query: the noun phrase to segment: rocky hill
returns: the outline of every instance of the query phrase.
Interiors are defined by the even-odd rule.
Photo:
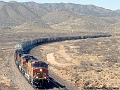
[[[83,5],[79,4],[67,3],[55,3],[49,4],[51,3],[48,3],[44,4],[40,4],[40,6],[44,7],[46,11],[50,11],[49,12],[53,11],[57,9],[64,9],[72,12],[77,13],[84,15],[89,15],[101,17],[119,17],[120,13],[116,11],[114,11],[100,7],[98,7],[94,5]]]
[[[22,24],[15,27],[16,28],[29,29],[51,29],[51,27],[47,24],[45,22],[38,20],[40,21],[30,21]]]
[[[60,28],[72,30],[78,29],[76,30],[101,30],[106,31],[119,29],[120,27],[119,28],[120,22],[120,21],[114,18],[106,17],[107,18],[103,17],[105,18],[101,17],[89,16],[82,16],[76,19],[68,19],[67,21],[57,24],[51,25],[52,28],[59,29],[59,28],[62,29]]]
[[[22,3],[13,1],[9,2],[6,2],[0,1],[0,24],[2,28],[5,28],[9,26],[19,27],[26,28],[47,28],[52,28],[56,29],[56,26],[60,27],[61,26],[65,28],[67,23],[67,27],[69,27],[72,29],[80,28],[83,29],[102,29],[106,29],[106,27],[109,31],[108,27],[109,26],[110,26],[109,28],[114,29],[116,26],[116,24],[118,28],[119,26],[120,9],[115,11],[92,5],[85,5],[69,3],[47,3],[41,4],[33,2],[26,2]],[[66,25],[63,25],[64,24]]]
[[[59,9],[48,13],[42,17],[42,20],[50,23],[50,24],[54,23],[52,24],[57,24],[65,21],[71,18],[75,18],[73,19],[79,18],[79,15],[73,13],[69,11],[63,9]]]
[[[2,24],[9,25],[15,25],[20,24],[27,21],[32,20],[36,19],[34,18],[38,18],[40,17],[36,17],[38,16],[27,7],[25,6],[21,3],[13,2],[15,3],[11,2],[7,2],[9,3],[2,2],[3,5],[1,6],[0,10],[0,14],[1,18],[0,16],[0,21]]]

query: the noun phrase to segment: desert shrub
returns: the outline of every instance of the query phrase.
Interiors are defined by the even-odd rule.
[[[89,60],[85,61],[81,61],[80,64],[80,68],[84,70],[85,71],[92,70],[93,62]]]
[[[4,83],[0,83],[0,88],[6,84]]]

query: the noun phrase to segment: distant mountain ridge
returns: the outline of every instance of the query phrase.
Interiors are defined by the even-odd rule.
[[[27,26],[29,28],[31,27],[32,29],[35,25],[36,28],[50,28],[50,26],[56,24],[60,25],[62,24],[63,26],[62,22],[68,23],[72,23],[72,21],[79,21],[79,22],[76,23],[81,23],[80,22],[80,17],[82,21],[82,22],[85,20],[86,23],[82,23],[87,25],[83,25],[81,26],[85,28],[86,27],[93,29],[91,27],[92,24],[89,23],[94,22],[91,18],[90,20],[88,20],[90,16],[97,17],[99,18],[97,18],[95,18],[97,22],[97,20],[98,19],[98,22],[101,22],[101,23],[97,24],[94,24],[94,27],[96,25],[100,25],[102,26],[102,22],[103,22],[105,21],[100,18],[103,17],[116,18],[120,19],[120,10],[117,10],[115,11],[92,5],[85,5],[69,3],[47,3],[41,4],[34,2],[18,2],[14,1],[6,2],[0,1],[0,25],[3,26],[16,26],[23,27]],[[119,20],[110,19],[111,22],[115,22],[112,24],[116,24],[117,22],[117,26],[119,26],[118,21]],[[104,24],[105,24],[107,25],[111,23],[106,24],[108,19],[104,19],[106,20]],[[78,26],[79,24],[75,27],[78,27],[78,29],[81,25],[79,26]],[[76,26],[71,26],[74,27]],[[43,25],[45,26],[42,26]],[[94,18],[93,19],[94,20]]]
[[[51,3],[53,4],[49,3],[44,3],[46,4],[39,4],[43,7],[47,9],[46,10],[50,12],[55,10],[58,9],[64,9],[70,11],[74,13],[78,13],[84,15],[90,15],[100,17],[119,17],[120,13],[116,11],[111,10],[100,7],[98,7],[94,5],[84,5],[80,4],[66,3]]]
[[[35,6],[40,9],[47,13],[50,12],[51,12],[58,9],[62,9],[70,11],[74,13],[78,13],[84,15],[89,15],[101,17],[120,17],[119,14],[120,16],[120,12],[117,11],[119,10],[112,11],[114,10],[107,9],[100,7],[98,7],[94,5],[84,5],[80,4],[68,3],[48,3],[40,4],[33,2],[27,2],[22,4],[24,4],[24,5],[28,7]]]

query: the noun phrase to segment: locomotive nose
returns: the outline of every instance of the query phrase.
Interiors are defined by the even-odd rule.
[[[42,69],[44,68],[38,68],[34,69],[34,78],[37,79],[47,79],[47,75],[45,71],[45,70]]]

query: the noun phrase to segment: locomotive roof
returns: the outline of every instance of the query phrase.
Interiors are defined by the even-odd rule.
[[[43,61],[35,58],[33,59],[28,60],[28,62],[32,63],[33,62],[43,62]]]
[[[36,58],[35,57],[28,54],[23,54],[23,57],[21,58],[23,58],[28,62],[32,63],[33,62],[43,62],[43,61]]]
[[[26,51],[20,50],[16,50],[17,53],[22,54],[28,54],[28,52]]]

